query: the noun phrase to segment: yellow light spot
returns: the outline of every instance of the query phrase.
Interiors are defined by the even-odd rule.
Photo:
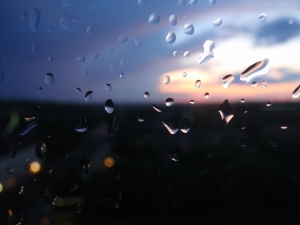
[[[13,211],[12,210],[8,210],[8,213],[10,217],[13,215]]]
[[[36,162],[32,162],[30,165],[30,169],[28,170],[32,173],[36,173],[39,172],[41,167],[39,163],[35,161]]]
[[[0,185],[0,194],[3,190],[3,186],[1,182]]]
[[[110,168],[110,167],[114,166],[114,159],[110,157],[107,157],[104,161],[105,166]]]

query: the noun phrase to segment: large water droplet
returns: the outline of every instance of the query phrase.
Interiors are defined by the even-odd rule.
[[[89,102],[91,99],[93,95],[93,91],[90,91],[86,92],[86,93],[84,98],[85,102]]]
[[[62,29],[68,29],[73,23],[78,21],[78,17],[76,15],[68,14],[64,14],[61,18],[59,22],[59,27]]]
[[[30,29],[33,31],[37,31],[41,16],[41,12],[37,9],[35,8],[31,11],[30,16]]]
[[[264,88],[267,88],[268,84],[266,80],[263,80],[265,81],[261,81],[263,82],[261,83]]]
[[[184,7],[186,3],[186,0],[178,0],[178,5]]]
[[[253,88],[256,88],[258,84],[257,82],[253,82],[252,85]]]
[[[112,91],[112,85],[110,84],[105,84],[105,91],[110,92]]]
[[[182,154],[183,156],[182,150],[179,148],[173,148],[171,149],[167,152],[168,156],[172,161],[176,161],[176,162],[181,160],[182,158]]]
[[[242,72],[240,76],[240,80],[246,82],[244,83],[249,83],[254,79],[258,77],[260,77],[268,73],[269,69],[269,62],[268,58],[266,58],[261,61],[255,63],[250,66],[244,71]]]
[[[175,118],[166,118],[168,119],[164,119],[162,122],[163,124],[172,135],[176,133],[179,129],[179,127],[178,120]]]
[[[272,104],[269,102],[267,102],[266,105],[268,107],[270,107]]]
[[[184,58],[188,58],[190,54],[189,51],[185,51],[183,55]]]
[[[195,88],[198,89],[200,88],[201,84],[201,80],[197,80],[195,83]]]
[[[93,26],[88,26],[87,29],[87,34],[90,35],[92,34],[94,29]]]
[[[165,85],[170,83],[170,75],[169,77],[168,75],[164,77],[164,81],[163,82]]]
[[[151,13],[149,17],[149,21],[148,22],[152,25],[158,24],[160,21],[160,15],[158,13],[154,12],[152,13]]]
[[[216,27],[220,26],[220,24],[221,26],[223,22],[222,18],[220,18],[216,19],[214,22],[213,20],[213,25]]]
[[[261,13],[258,17],[258,21],[261,23],[265,22],[267,19],[267,14],[263,13]]]
[[[21,131],[20,135],[22,135],[22,136],[26,134],[30,131],[35,127],[37,126],[37,122],[39,121],[39,118],[33,117],[29,118],[25,118],[25,122],[26,126],[25,124],[26,127]]]
[[[217,0],[209,0],[209,4],[210,6],[214,6],[216,4]]]
[[[214,49],[215,45],[215,44],[212,40],[208,40],[204,43],[203,48],[204,50],[203,51],[200,55],[200,57],[198,61],[198,65],[199,65],[206,62],[214,57],[214,55],[212,51]]]
[[[224,88],[228,88],[230,85],[234,80],[234,76],[230,74],[226,75],[224,78],[223,76],[222,83],[222,84]]]
[[[140,114],[138,116],[138,121],[140,122],[144,122],[144,115]]]
[[[73,207],[73,212],[76,213],[80,213],[81,211],[81,207],[79,203],[75,203]]]
[[[150,96],[151,95],[147,92],[144,93],[144,98],[149,98]]]
[[[178,52],[176,51],[174,51],[173,54],[174,58],[176,56]]]
[[[141,42],[140,38],[136,38],[135,41],[136,46],[141,46],[142,42]]]
[[[192,35],[194,32],[194,26],[190,23],[186,24],[185,23],[184,30],[185,34],[190,35]]]
[[[85,55],[81,55],[81,54],[77,56],[77,61],[81,63],[85,62]]]
[[[166,42],[169,44],[171,44],[175,42],[176,38],[176,37],[175,33],[171,31],[171,33],[170,31],[166,37]]]
[[[71,6],[71,0],[61,0],[61,4],[63,7],[67,7]]]
[[[227,125],[234,116],[233,114],[228,100],[227,99],[220,105],[219,110],[219,112],[222,120],[224,120]]]
[[[174,104],[174,100],[171,98],[167,98],[165,103],[167,107],[168,106],[172,106]]]
[[[48,150],[46,144],[40,141],[40,142],[37,143],[35,150],[35,154],[38,159],[43,160],[45,159],[48,153]]]
[[[245,99],[240,99],[241,103],[245,103]]]
[[[204,98],[207,99],[209,98],[209,93],[207,91],[204,95]]]
[[[184,133],[188,133],[190,129],[191,123],[190,119],[188,118],[186,118],[182,120],[180,124],[180,130]]]
[[[91,163],[92,163],[90,159],[88,158],[83,158],[80,162],[80,167],[81,173],[85,175],[89,173],[91,167]]]
[[[21,20],[25,20],[27,16],[27,12],[26,11],[22,11],[24,12],[21,12],[20,17]]]
[[[174,26],[178,25],[177,24],[177,19],[176,15],[172,14],[169,18],[169,23]]]
[[[45,75],[45,79],[44,77],[45,84],[50,85],[54,85],[55,83],[54,75],[50,73],[48,73]]]
[[[147,1],[148,0],[138,0],[138,4],[141,6],[145,5]]]
[[[159,108],[161,107],[159,107],[154,104],[153,105],[153,109],[157,111],[157,112],[161,112],[163,111]]]
[[[110,99],[108,99],[105,103],[105,109],[107,113],[111,114],[114,110],[114,104],[112,100]]]
[[[298,98],[300,94],[300,85],[293,91],[292,96],[292,98]]]
[[[199,0],[190,0],[189,3],[189,5],[196,5],[198,1]]]
[[[85,117],[82,116],[78,118],[77,121],[77,126],[75,127],[75,131],[80,132],[85,132],[88,128],[88,123]]]
[[[121,35],[118,40],[120,43],[124,43],[127,42],[128,38],[126,35]]]
[[[31,47],[32,53],[33,54],[37,54],[39,49],[39,44],[36,40],[35,42],[33,42]]]
[[[186,71],[185,73],[184,71],[182,74],[182,77],[186,77],[187,75]]]

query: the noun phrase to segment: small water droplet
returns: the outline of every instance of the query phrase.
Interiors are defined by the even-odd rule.
[[[185,34],[190,35],[192,35],[194,32],[194,28],[193,24],[189,23],[187,24],[185,24],[184,29]]]
[[[205,42],[203,46],[203,51],[200,55],[200,57],[198,61],[198,65],[199,65],[206,62],[211,59],[214,58],[214,55],[212,51],[214,49],[215,45],[215,44],[212,40],[209,40],[205,41]]]
[[[75,213],[80,213],[81,211],[81,207],[79,203],[75,203],[73,207],[74,214]]]
[[[151,95],[147,92],[144,93],[144,98],[149,98],[150,96]]]
[[[169,18],[169,22],[172,26],[176,26],[177,24],[177,19],[176,15],[172,14]]]
[[[105,91],[110,92],[112,91],[112,85],[110,84],[105,84]]]
[[[166,42],[169,44],[171,44],[175,42],[176,38],[176,37],[175,33],[171,31],[171,32],[168,33],[166,37]]]
[[[267,19],[267,14],[265,13],[261,13],[258,17],[258,21],[261,23],[265,22]]]
[[[21,12],[20,17],[21,20],[25,20],[27,16],[27,12],[26,11],[22,11],[24,12]]]
[[[170,83],[170,76],[166,75],[168,76],[165,76],[163,82],[165,85]]]
[[[127,42],[128,38],[126,35],[121,35],[118,40],[120,43],[124,43]]]
[[[221,131],[222,135],[224,133],[226,126],[234,116],[232,112],[231,107],[227,99],[220,105],[219,110],[219,111],[221,118],[224,122],[224,124]]]
[[[53,62],[54,60],[53,56],[49,56],[48,59],[49,62]]]
[[[245,127],[241,127],[242,130],[245,130],[247,128]]]
[[[37,93],[40,94],[43,92],[43,88],[41,87],[40,87],[37,89]]]
[[[195,83],[195,88],[198,89],[200,88],[201,84],[201,80],[197,80]]]
[[[245,99],[240,99],[241,103],[245,103]]]
[[[32,43],[31,48],[32,54],[38,54],[39,48],[39,43],[36,41]]]
[[[80,162],[80,167],[81,173],[85,175],[89,173],[91,167],[91,163],[92,163],[90,159],[88,158],[83,158]]]
[[[270,143],[273,148],[274,146],[274,148],[278,146],[278,139],[274,137],[271,137],[270,139]]]
[[[44,77],[45,84],[50,85],[54,85],[55,84],[55,80],[53,74],[49,73],[48,73],[45,75],[45,79]]]
[[[174,58],[176,56],[178,52],[176,51],[174,51],[173,54]]]
[[[186,133],[188,133],[190,129],[191,123],[190,119],[188,118],[186,118],[182,120],[180,126],[180,128],[181,132]]]
[[[186,71],[185,73],[184,71],[182,74],[182,77],[186,77],[187,75]]]
[[[168,106],[172,106],[174,104],[174,100],[171,98],[167,98],[165,103],[167,107]]]
[[[216,4],[217,0],[209,0],[209,4],[210,6],[214,6]]]
[[[270,107],[272,104],[269,102],[267,102],[266,105],[268,107]]]
[[[183,55],[184,58],[188,58],[190,54],[189,51],[185,51]]]
[[[6,168],[6,173],[9,174],[13,174],[13,168],[8,168],[7,170]]]
[[[73,192],[73,193],[77,190],[78,186],[75,182],[72,188],[71,187],[71,192]]]
[[[207,99],[209,98],[209,93],[207,91],[204,95],[204,98]]]
[[[195,103],[194,100],[190,100],[190,104],[194,104]]]
[[[145,5],[147,1],[148,0],[138,0],[138,4],[141,6]]]
[[[246,82],[244,83],[249,83],[254,79],[258,77],[260,77],[268,73],[269,69],[269,62],[268,58],[266,58],[261,61],[255,63],[250,66],[244,71],[242,72],[240,76],[240,80]]]
[[[77,56],[77,61],[81,63],[85,62],[85,55],[81,55],[81,54]]]
[[[114,49],[111,47],[109,47],[108,50],[109,53],[114,53]]]
[[[125,66],[126,64],[126,59],[125,61],[124,59],[120,61],[121,66]]]
[[[144,122],[144,116],[141,114],[139,114],[138,117],[138,121],[140,122]]]
[[[87,76],[88,74],[88,70],[85,69],[81,71],[81,75],[83,76]]]
[[[78,21],[78,17],[76,15],[68,14],[64,14],[59,21],[59,27],[62,29],[67,29],[74,23]]]
[[[35,154],[38,159],[43,160],[45,159],[48,153],[48,150],[46,144],[40,141],[39,141],[36,146],[35,150]]]
[[[37,9],[35,8],[31,11],[30,16],[30,29],[33,31],[37,31],[41,16],[41,12]]]
[[[213,24],[216,28],[217,27],[221,25],[222,25],[223,21],[222,18],[219,18],[215,20],[214,19]]]
[[[224,78],[223,76],[222,83],[222,84],[224,88],[228,88],[230,85],[234,80],[234,76],[230,74],[226,75]]]
[[[25,165],[24,169],[25,167],[25,170],[29,170],[30,169],[30,165]]]
[[[293,91],[292,96],[292,98],[298,98],[300,94],[300,85]]]
[[[88,26],[87,29],[87,31],[86,31],[88,35],[92,35],[92,34],[94,30],[93,26]]]
[[[290,25],[294,23],[293,19],[290,19],[289,22]]]
[[[93,95],[93,91],[90,91],[86,92],[86,93],[84,98],[85,102],[89,102],[91,99]]]
[[[67,7],[71,6],[71,0],[61,0],[61,4],[63,7]]]
[[[108,99],[105,103],[105,109],[107,113],[111,114],[114,110],[114,104],[112,100],[110,99]]]
[[[193,5],[192,6],[197,4],[198,0],[190,0],[189,3],[189,5]]]
[[[287,126],[281,126],[280,128],[284,130],[288,128]]]
[[[182,158],[183,154],[181,149],[179,148],[174,148],[170,149],[167,153],[169,158],[173,161],[177,162],[182,160]]]
[[[159,108],[161,107],[159,107],[154,104],[153,105],[153,110],[154,108],[157,112],[161,112],[163,111]]]
[[[35,127],[37,126],[37,122],[39,121],[39,118],[34,117],[28,118],[25,117],[25,128],[21,131],[20,135],[22,135],[22,136],[26,134],[30,131]]]
[[[92,56],[93,59],[97,59],[98,58],[98,54],[97,53],[93,53]]]
[[[109,68],[110,72],[113,73],[115,72],[115,66],[114,61]]]
[[[52,174],[53,170],[54,169],[48,167],[47,166],[46,171],[49,175]]]
[[[124,73],[121,73],[120,76],[121,79],[124,78],[125,74],[124,76]]]
[[[266,80],[262,81],[261,85],[262,84],[264,88],[267,88],[268,84]]]
[[[169,132],[169,133],[173,135],[173,134],[177,133],[178,129],[179,131],[179,127],[178,120],[175,118],[167,118],[162,121],[162,122],[165,127],[166,127]]]
[[[85,117],[82,116],[78,118],[77,121],[77,126],[75,127],[75,131],[80,132],[85,132],[88,128],[88,123]]]
[[[184,7],[186,3],[186,0],[178,0],[178,5]]]
[[[240,141],[240,145],[241,147],[245,147],[247,144],[247,142],[243,137]]]
[[[257,82],[253,82],[252,85],[253,88],[256,88],[258,84]]]
[[[141,46],[142,42],[141,42],[140,38],[136,38],[135,41],[136,46]]]
[[[152,13],[151,13],[149,17],[149,22],[148,20],[149,24],[154,25],[159,23],[160,21],[160,15],[158,13],[154,12]]]
[[[76,89],[76,93],[81,94],[82,93],[81,89],[77,87]]]

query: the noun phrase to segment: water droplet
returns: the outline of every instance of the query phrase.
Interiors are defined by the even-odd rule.
[[[88,70],[85,69],[81,71],[81,75],[83,76],[87,76],[88,74]]]
[[[176,161],[176,162],[181,160],[182,158],[182,154],[183,156],[182,150],[179,148],[173,148],[171,149],[167,152],[168,156],[172,161]]]
[[[91,167],[91,163],[92,163],[90,159],[88,158],[83,158],[80,162],[80,167],[81,173],[85,175],[89,173]]]
[[[93,59],[97,59],[98,58],[98,54],[97,53],[93,53],[92,56]]]
[[[82,93],[81,89],[77,87],[76,90],[77,93],[80,94]]]
[[[126,65],[126,61],[125,60],[121,60],[120,62],[121,66],[125,66]]]
[[[272,104],[269,102],[267,102],[266,105],[268,107],[270,107]]]
[[[136,38],[135,41],[136,46],[141,46],[142,42],[141,42],[140,38]]]
[[[48,73],[45,75],[45,79],[44,77],[45,84],[50,85],[54,85],[55,83],[54,75],[50,73]]]
[[[25,170],[29,170],[30,169],[30,165],[25,165],[24,169],[25,167]]]
[[[256,88],[258,84],[257,82],[253,82],[252,85],[253,88]]]
[[[267,14],[263,13],[261,13],[258,17],[258,21],[261,23],[265,22],[267,19]]]
[[[144,98],[149,98],[150,96],[151,95],[147,92],[144,93]]]
[[[149,24],[154,25],[159,23],[160,21],[160,15],[158,13],[154,12],[149,16],[149,22],[148,20]]]
[[[204,98],[207,99],[209,98],[209,93],[207,91],[204,95]]]
[[[21,12],[20,17],[21,20],[25,20],[27,16],[27,12],[26,11],[22,11],[24,12]]]
[[[54,169],[48,167],[47,166],[46,171],[49,175],[52,174],[53,170]]]
[[[216,27],[220,26],[220,24],[221,26],[223,22],[222,18],[220,18],[216,19],[214,22],[213,20],[213,25]]]
[[[172,106],[174,104],[174,100],[171,98],[167,98],[165,103],[167,107],[168,106]]]
[[[32,54],[37,54],[39,49],[39,43],[36,41],[32,43],[31,48]]]
[[[168,119],[164,119],[162,122],[165,127],[166,127],[169,132],[169,133],[173,135],[174,134],[179,130],[179,126],[178,121],[176,118],[166,118]]]
[[[189,5],[193,5],[192,6],[197,4],[198,0],[190,0],[189,3]]]
[[[148,0],[138,0],[138,4],[141,6],[145,5],[147,1]]]
[[[124,73],[121,73],[120,76],[121,79],[124,78]]]
[[[81,54],[77,56],[77,61],[81,63],[85,62],[85,55],[81,55]]]
[[[186,3],[186,0],[178,0],[178,5],[184,7]]]
[[[38,27],[40,21],[41,13],[38,9],[35,8],[31,11],[30,16],[30,29],[33,31],[37,31]]]
[[[190,104],[194,104],[195,103],[194,100],[190,100]]]
[[[110,99],[108,99],[105,103],[105,109],[107,113],[111,114],[114,110],[114,104],[112,100]]]
[[[73,129],[76,129],[74,130],[81,133],[86,131],[88,128],[88,123],[86,118],[82,116],[78,118],[77,121],[77,126]]]
[[[194,26],[190,23],[186,24],[185,23],[184,30],[185,34],[190,35],[192,35],[194,32]]]
[[[271,137],[270,139],[270,143],[273,148],[274,146],[274,148],[278,146],[278,139],[274,137]]]
[[[246,129],[246,127],[241,127],[242,130]]]
[[[121,35],[118,40],[120,43],[124,43],[127,42],[128,38],[126,35]]]
[[[227,125],[234,116],[233,114],[228,100],[227,99],[220,105],[219,110],[219,112],[222,120],[224,120]]]
[[[102,197],[101,196],[100,201],[105,203],[111,208],[117,209],[120,208],[122,201],[122,193],[120,189],[118,189],[114,194],[113,192],[113,197]]]
[[[175,42],[176,38],[176,37],[175,33],[171,31],[171,33],[170,31],[166,37],[166,42],[169,44],[171,44]]]
[[[38,94],[41,94],[43,92],[43,88],[41,87],[39,87],[37,91]]]
[[[177,24],[177,19],[176,15],[172,14],[169,18],[169,22],[172,26],[176,26]]]
[[[245,99],[240,99],[241,103],[245,103]]]
[[[72,188],[71,187],[71,192],[73,192],[73,193],[77,190],[78,186],[75,182]]]
[[[87,29],[87,34],[90,35],[92,34],[94,30],[93,26],[88,26]]]
[[[85,102],[89,102],[91,99],[93,95],[93,91],[90,91],[86,92],[86,93],[84,98]]]
[[[73,23],[78,21],[78,17],[76,15],[68,14],[64,14],[61,18],[59,22],[59,27],[62,29],[68,29]]]
[[[180,126],[180,130],[184,133],[188,133],[190,129],[191,123],[191,122],[189,118],[186,118],[182,120]]]
[[[40,141],[39,141],[36,146],[35,150],[35,154],[38,159],[43,160],[45,159],[48,153],[48,150],[46,144]]]
[[[79,203],[75,203],[73,207],[74,214],[75,213],[80,213],[81,209],[81,207]]]
[[[163,111],[159,108],[161,107],[159,107],[154,104],[153,103],[153,107],[157,112],[161,112]]]
[[[294,23],[293,19],[290,19],[289,22],[289,24],[293,24]]]
[[[186,77],[187,75],[186,71],[185,73],[184,71],[182,74],[182,77]]]
[[[25,123],[26,121],[25,126],[26,126],[22,131],[20,134],[22,136],[26,134],[30,131],[35,127],[37,126],[37,122],[39,121],[39,118],[33,117],[29,118],[25,118]]]
[[[240,145],[241,147],[245,147],[247,144],[247,142],[243,137],[240,141]]]
[[[112,85],[110,84],[105,84],[105,91],[110,92],[112,91]]]
[[[198,61],[198,65],[199,65],[206,62],[211,59],[214,58],[214,55],[212,51],[214,49],[215,45],[215,43],[211,40],[206,40],[203,46],[204,51],[203,49],[203,51],[200,55],[200,57]]]
[[[6,173],[9,174],[13,174],[13,168],[8,168],[7,170],[6,168]]]
[[[61,4],[63,7],[67,7],[71,6],[71,0],[61,0]]]
[[[230,85],[234,80],[234,76],[230,74],[226,75],[224,78],[223,76],[222,83],[222,84],[224,88],[228,88]]]
[[[168,75],[164,77],[164,81],[163,82],[165,85],[170,83],[170,75],[169,77]]]
[[[176,51],[174,51],[173,54],[174,58],[176,56],[178,52]]]
[[[190,54],[189,51],[185,51],[183,55],[184,58],[188,58]]]
[[[53,56],[49,56],[48,59],[49,62],[53,62],[54,60]]]
[[[292,98],[298,98],[300,94],[300,85],[293,91],[292,96]]]
[[[114,49],[111,47],[109,47],[108,50],[109,53],[114,53]]]
[[[267,88],[268,84],[266,80],[262,81],[261,85],[262,84],[264,88]]]
[[[141,114],[139,114],[138,117],[138,121],[140,122],[144,122],[144,116]]]
[[[288,128],[287,126],[281,126],[280,128],[284,130]]]
[[[198,89],[200,88],[201,84],[201,80],[197,80],[195,83],[195,88]]]
[[[214,6],[216,4],[217,0],[209,0],[209,4],[210,6]]]
[[[268,58],[266,58],[261,61],[255,63],[250,66],[244,71],[242,72],[240,76],[240,80],[246,82],[244,83],[249,83],[254,79],[258,77],[260,77],[268,73],[269,67],[269,62]]]

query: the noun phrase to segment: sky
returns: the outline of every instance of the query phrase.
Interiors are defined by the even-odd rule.
[[[296,0],[281,1],[253,0],[217,0],[215,5],[211,6],[208,0],[196,1],[195,5],[189,4],[190,0],[186,0],[184,6],[178,4],[178,0],[149,0],[145,1],[131,0],[72,0],[16,1],[2,0],[0,4],[0,83],[0,100],[31,100],[41,102],[53,102],[88,104],[100,104],[111,98],[116,103],[139,103],[164,104],[166,98],[173,98],[176,103],[188,103],[191,99],[200,104],[222,102],[226,99],[237,103],[242,98],[248,101],[281,101],[296,102],[300,100],[292,98],[292,93],[300,83],[299,51],[300,41],[300,2]],[[269,70],[267,74],[254,80],[259,83],[256,89],[240,80],[240,74],[252,64],[266,58],[269,58]],[[211,40],[216,44],[213,50],[214,58],[198,66],[198,61],[206,40]],[[235,79],[227,89],[222,86],[222,78],[231,73]],[[149,17],[154,11],[161,17],[157,24],[149,24]],[[193,24],[195,30],[191,36],[184,33],[184,26],[189,23]],[[166,37],[169,32],[173,32],[177,35],[173,44],[166,43]],[[55,80],[54,84],[45,83],[46,73],[51,73]],[[173,14],[177,16],[177,22],[175,26],[169,23],[169,17]],[[87,91],[93,91],[92,98],[86,103],[84,98]],[[216,28],[212,22],[222,17],[223,23]],[[258,18],[264,12],[268,18],[261,23]],[[118,40],[123,34],[129,39],[123,43]],[[199,89],[194,88],[196,80],[201,80],[201,85]],[[105,84],[111,84],[112,92],[105,91]],[[170,83],[164,84],[164,76],[170,76]],[[85,56],[84,62],[77,61],[77,56]],[[146,91],[151,94],[147,100],[143,96]],[[72,19],[59,24],[63,17]],[[266,89],[261,84],[265,79],[268,84]],[[141,41],[140,47],[134,43],[137,38]],[[187,50],[190,54],[188,58],[182,56]],[[86,32],[89,26],[93,27],[93,32]],[[34,20],[40,13],[40,19],[38,23]],[[76,93],[76,88],[80,88],[81,93]],[[203,98],[208,91],[209,98]],[[186,77],[181,76],[183,72],[187,73]],[[173,51],[177,51],[177,55],[173,56]],[[48,61],[51,56],[54,61]],[[97,52],[98,58],[93,57]],[[43,90],[38,92],[39,86]],[[122,72],[124,77],[120,78]]]

